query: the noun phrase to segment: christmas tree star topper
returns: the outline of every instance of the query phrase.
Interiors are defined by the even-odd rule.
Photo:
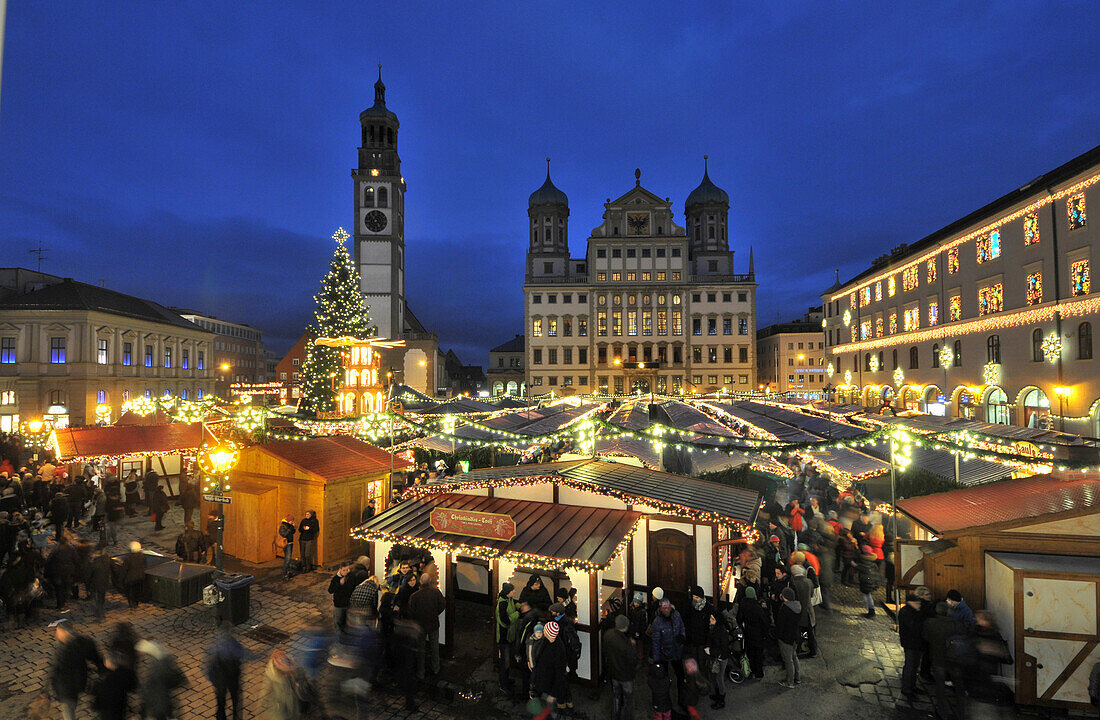
[[[332,237],[338,244],[343,245],[344,243],[350,236],[345,229],[341,225],[334,233]]]

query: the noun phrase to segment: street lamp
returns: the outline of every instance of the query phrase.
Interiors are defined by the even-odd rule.
[[[214,445],[204,445],[200,448],[197,459],[200,470],[207,474],[204,490],[204,499],[217,504],[219,508],[219,518],[217,534],[216,570],[221,574],[223,567],[223,550],[225,518],[224,507],[230,500],[224,495],[231,490],[228,480],[228,474],[239,462],[239,448],[235,443],[226,440]]]
[[[1055,389],[1055,393],[1059,399],[1059,410],[1060,430],[1064,433],[1065,427],[1064,406],[1071,394],[1071,388],[1068,386],[1057,386]]]

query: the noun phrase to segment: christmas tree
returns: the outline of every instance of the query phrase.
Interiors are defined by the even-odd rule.
[[[314,323],[306,329],[311,338],[326,337],[332,338],[349,336],[362,339],[374,335],[377,329],[371,325],[360,287],[360,274],[343,242],[350,236],[341,226],[332,236],[337,246],[330,264],[330,270],[322,281],[321,290],[314,298],[317,304]],[[335,407],[334,379],[342,373],[341,348],[327,347],[310,342],[307,346],[306,355],[301,372],[302,398],[299,406],[304,412],[315,415],[322,412],[332,411]]]

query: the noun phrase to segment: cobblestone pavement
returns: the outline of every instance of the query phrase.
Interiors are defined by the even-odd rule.
[[[873,618],[864,618],[856,589],[837,586],[833,612],[819,614],[820,657],[802,661],[804,684],[791,690],[778,684],[784,673],[775,662],[768,665],[765,679],[728,687],[727,708],[714,712],[705,699],[701,709],[704,718],[843,718],[847,720],[932,717],[926,701],[911,707],[900,700],[900,676],[903,659],[891,618],[881,611]],[[405,713],[403,699],[394,692],[376,688],[358,716],[386,720],[413,717],[434,720],[505,720],[529,717],[521,707],[496,694],[494,670],[487,659],[488,610],[481,621],[477,605],[462,605],[469,629],[456,635],[455,658],[444,660],[438,697],[420,699],[420,712]],[[68,613],[86,634],[103,643],[114,621],[130,620],[142,636],[163,644],[174,653],[191,684],[177,693],[179,719],[214,718],[214,697],[201,671],[204,651],[214,638],[215,628],[212,610],[199,604],[176,610],[145,604],[131,613],[120,595],[109,592],[107,621],[94,623],[85,600],[70,604]],[[250,623],[238,627],[240,641],[264,660],[275,646],[285,646],[314,610],[332,611],[327,591],[328,572],[318,572],[283,581],[274,562],[267,566],[245,570],[257,574]],[[50,608],[43,608],[31,627],[6,627],[0,638],[0,720],[25,717],[28,703],[43,691],[56,641],[46,624],[59,616]],[[181,511],[174,508],[168,516],[168,529],[155,534],[145,518],[126,521],[119,540],[139,539],[148,547],[168,554],[182,523]],[[244,674],[244,718],[263,717],[262,678],[266,660],[248,662]],[[573,688],[578,717],[607,718],[609,705],[607,690],[593,700],[587,687],[576,683]],[[356,710],[349,697],[337,690],[328,703],[328,717],[356,718]],[[635,718],[650,718],[648,690],[641,673],[636,685]],[[337,687],[336,669],[328,669],[323,684],[329,688]],[[95,717],[86,700],[78,715],[83,718]],[[465,701],[459,692],[473,690],[475,698]]]

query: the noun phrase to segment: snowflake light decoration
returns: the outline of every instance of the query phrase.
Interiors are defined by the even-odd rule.
[[[901,368],[899,367],[894,370],[893,376],[894,384],[900,389],[904,381],[904,374]]]
[[[846,370],[844,376],[845,385],[850,385],[852,378],[852,374],[850,370]]]
[[[939,360],[942,368],[946,368],[950,366],[954,357],[953,351],[950,346],[945,344],[939,352]]]
[[[1042,341],[1041,349],[1044,356],[1049,362],[1055,362],[1061,357],[1062,347],[1062,342],[1060,336],[1056,333],[1051,333]]]
[[[1000,364],[992,362],[988,362],[983,366],[982,375],[984,384],[991,386],[1000,384]]]
[[[852,317],[850,310],[845,310],[843,317],[843,321],[845,326],[850,326]]]
[[[871,355],[869,367],[872,372],[876,372],[880,369],[878,357],[875,355]]]

